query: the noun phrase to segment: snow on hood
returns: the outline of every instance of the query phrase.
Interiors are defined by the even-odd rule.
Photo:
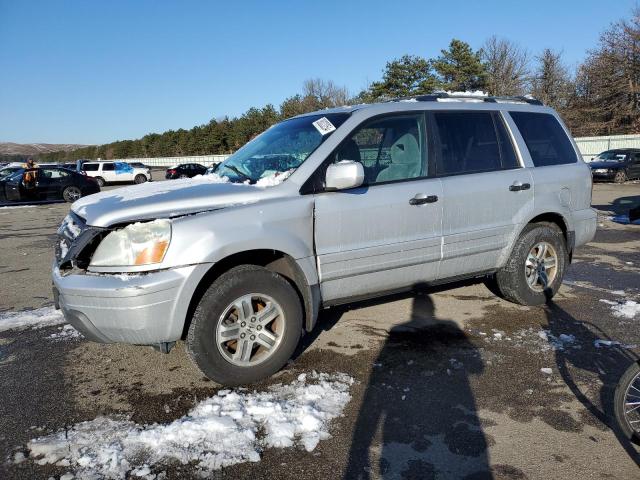
[[[123,222],[135,220],[154,219],[160,217],[170,217],[220,208],[236,204],[253,203],[261,198],[265,189],[253,185],[230,183],[227,177],[220,177],[216,173],[192,178],[146,183],[98,193],[78,200],[72,206],[72,210],[86,221],[88,225],[104,227]]]

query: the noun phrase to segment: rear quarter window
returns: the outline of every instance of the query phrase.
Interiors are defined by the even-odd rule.
[[[97,171],[98,169],[99,164],[95,164],[85,163],[82,168],[86,171]]]
[[[566,133],[558,121],[553,115],[542,113],[520,112],[509,112],[522,136],[531,156],[534,166],[538,167],[577,163],[577,155]]]

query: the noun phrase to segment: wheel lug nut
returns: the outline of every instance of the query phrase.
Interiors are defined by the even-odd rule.
[[[239,326],[244,327],[246,326],[246,322],[241,322],[241,325]]]
[[[256,318],[255,317],[251,317],[251,322],[255,322],[256,320]]]
[[[259,324],[257,327],[257,330],[261,330],[262,328],[261,324],[260,326]]]
[[[252,341],[255,340],[255,336],[253,335],[251,335],[250,338]]]
[[[240,336],[241,338],[245,338],[246,334],[245,333],[241,333]]]

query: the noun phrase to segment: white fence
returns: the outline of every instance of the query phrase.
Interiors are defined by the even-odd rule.
[[[114,159],[109,161],[128,162],[139,162],[151,167],[165,167],[176,166],[180,164],[191,163],[197,163],[208,167],[214,164],[219,163],[229,157],[229,155],[206,155],[202,156],[165,157],[141,158]]]
[[[640,148],[640,135],[615,135],[613,136],[608,136],[586,137],[575,138],[576,143],[585,161],[590,161],[593,157],[602,152],[607,150],[621,148]]]
[[[590,161],[593,157],[602,152],[607,150],[619,148],[640,148],[640,135],[616,135],[612,136],[582,137],[574,138],[585,161]],[[168,167],[180,164],[189,163],[197,163],[208,166],[218,163],[226,159],[230,155],[206,155],[202,156],[163,157],[145,158],[114,159],[113,161],[134,162],[139,162],[152,167]]]

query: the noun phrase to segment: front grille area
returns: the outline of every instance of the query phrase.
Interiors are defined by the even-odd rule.
[[[67,262],[71,259],[72,254],[75,249],[73,248],[76,241],[86,230],[87,228],[85,221],[80,217],[71,211],[65,218],[57,231],[57,239],[55,247],[55,256],[57,265],[60,266]]]

